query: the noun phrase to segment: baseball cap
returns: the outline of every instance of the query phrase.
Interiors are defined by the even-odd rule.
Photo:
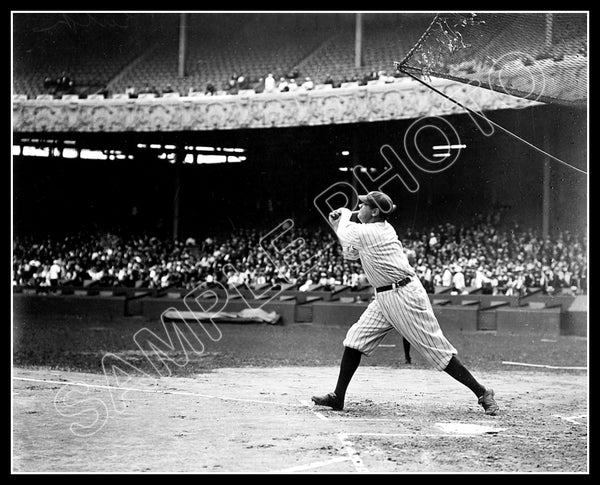
[[[360,201],[370,206],[375,208],[379,208],[382,213],[387,214],[393,212],[396,208],[396,206],[388,195],[380,191],[372,191],[367,194],[358,197]]]

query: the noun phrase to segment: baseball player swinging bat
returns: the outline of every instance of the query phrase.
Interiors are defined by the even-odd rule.
[[[350,246],[343,246],[342,254],[344,259],[351,260],[358,260],[359,256],[358,251],[353,246],[349,245]],[[403,336],[403,347],[405,358],[405,364],[411,364],[412,360],[410,354],[410,342]],[[334,221],[338,219],[341,215],[341,210],[338,209],[330,212],[329,217]],[[360,213],[360,209],[359,211],[350,211],[350,217],[351,218]],[[391,213],[397,208],[393,204]]]
[[[375,291],[375,298],[348,331],[343,342],[344,348],[335,390],[323,396],[313,396],[312,401],[316,404],[330,407],[337,410],[343,410],[347,388],[361,360],[362,355],[369,356],[391,330],[396,330],[435,368],[448,374],[471,390],[477,398],[478,403],[488,415],[496,415],[500,410],[494,398],[494,391],[479,383],[457,357],[457,351],[443,334],[432,308],[428,295],[410,264],[394,228],[386,219],[396,208],[389,196],[377,190],[359,197],[358,223],[349,221],[353,214],[348,208],[341,208],[329,213],[329,221],[344,248],[352,246],[352,254],[360,259],[363,270]]]

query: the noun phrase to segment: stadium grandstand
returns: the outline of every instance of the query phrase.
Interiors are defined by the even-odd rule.
[[[394,70],[390,62],[409,52],[434,19],[434,14],[363,14],[359,43],[353,14],[291,15],[283,18],[274,14],[242,14],[219,16],[218,22],[213,21],[217,15],[150,14],[55,14],[28,14],[26,23],[17,15],[14,19],[14,45],[13,94],[34,98],[39,95],[87,94],[100,93],[106,96],[123,93],[130,87],[137,93],[147,90],[160,96],[168,85],[171,91],[184,96],[192,92],[204,94],[209,83],[215,87],[215,92],[238,94],[238,76],[244,77],[242,89],[262,92],[267,74],[272,73],[278,83],[281,78],[303,80],[308,76],[318,86],[330,81],[335,88],[349,82],[365,83],[403,77],[403,73]],[[570,55],[585,57],[587,53],[586,22],[574,14],[556,14],[553,20],[552,42],[538,42],[546,36],[544,14],[530,14],[526,30],[509,14],[499,15],[497,22],[505,23],[502,37],[494,30],[481,27],[470,33],[484,49],[479,54],[480,69],[499,71],[517,55],[525,54],[537,60],[551,59],[559,61]],[[470,49],[462,49],[446,61],[450,75],[474,72],[477,60]],[[57,79],[66,72],[74,82],[69,92],[56,89],[56,85],[46,81]],[[228,81],[235,75],[233,87]]]
[[[58,15],[50,19],[48,14],[29,15],[25,25],[17,15],[14,20],[15,43],[14,48],[13,92],[32,98],[50,92],[43,84],[46,77],[58,78],[65,71],[76,83],[73,92],[82,95],[95,92],[109,94],[124,93],[130,85],[138,93],[147,87],[154,88],[159,96],[168,85],[182,95],[188,95],[190,88],[203,93],[207,84],[213,84],[220,91],[230,91],[228,82],[233,74],[245,76],[247,89],[261,91],[264,87],[264,79],[270,71],[278,82],[282,76],[289,80],[295,71],[300,78],[311,77],[315,84],[324,84],[329,74],[338,87],[343,82],[364,82],[371,73],[384,71],[393,77],[393,67],[389,60],[409,50],[433,18],[433,14],[413,14],[409,21],[399,14],[383,15],[365,15],[361,66],[355,67],[355,28],[352,14],[298,15],[286,19],[274,14],[241,14],[220,17],[217,24],[210,19],[216,15],[188,15],[182,28],[179,14],[117,14],[92,20],[85,14],[70,14],[67,20]],[[185,32],[185,58],[181,64],[180,28]]]

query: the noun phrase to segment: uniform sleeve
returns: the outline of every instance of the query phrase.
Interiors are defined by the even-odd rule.
[[[349,209],[343,207],[336,233],[342,245],[346,246],[350,245],[356,248],[362,248],[362,242],[360,236],[359,224],[350,221],[352,213]]]

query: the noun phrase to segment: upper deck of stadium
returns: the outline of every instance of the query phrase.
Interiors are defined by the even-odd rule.
[[[185,96],[192,91],[204,93],[207,85],[212,83],[216,92],[233,93],[228,83],[231,78],[245,77],[244,88],[258,92],[264,89],[264,78],[271,72],[276,79],[295,77],[299,85],[309,76],[316,86],[329,82],[336,88],[346,82],[366,83],[382,74],[390,78],[403,76],[394,72],[393,61],[401,60],[417,42],[436,14],[432,13],[362,13],[360,34],[356,28],[356,13],[293,14],[273,13],[140,13],[85,14],[81,13],[39,13],[15,14],[13,18],[13,94],[26,95],[30,100],[49,92],[47,80],[54,80],[65,74],[74,82],[70,93],[82,96],[93,93],[124,93],[129,86],[137,93],[149,88],[159,95],[168,88]],[[552,57],[557,61],[565,50],[587,56],[587,45],[580,21],[567,14],[555,14],[552,50],[547,52],[538,40],[543,37],[544,13],[535,24],[539,32],[525,31],[515,26],[510,32],[510,45],[503,41],[498,51],[492,31],[484,41],[496,58],[517,50],[535,58]],[[453,73],[472,70],[467,58],[457,55]],[[65,93],[50,91],[59,97]]]

